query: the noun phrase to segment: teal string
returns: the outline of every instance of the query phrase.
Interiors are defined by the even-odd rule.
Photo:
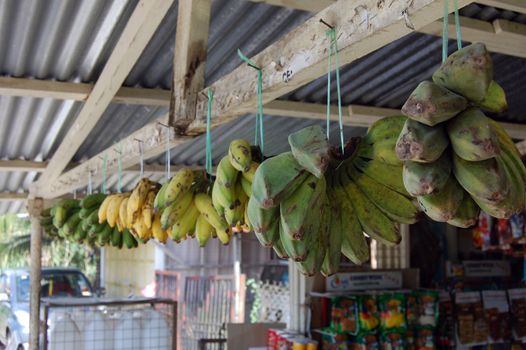
[[[454,0],[454,8],[455,24],[457,43],[457,47],[459,51],[462,47],[462,39],[461,32],[459,15],[458,4],[458,0]]]
[[[166,149],[165,154],[166,162],[166,166],[165,171],[166,169],[165,177],[166,175],[166,180],[167,182],[170,178],[170,164],[171,160],[170,149],[170,136],[171,136],[169,127],[166,127],[167,136]]]
[[[103,159],[102,178],[102,193],[106,194],[106,182],[107,164],[107,154],[106,152]]]
[[[333,45],[332,42],[333,42],[331,33],[335,29],[330,29],[326,31],[326,35],[328,36],[329,42],[328,58],[327,81],[327,93],[326,124],[326,131],[327,139],[330,140],[330,125],[331,103],[331,62]]]
[[[257,87],[256,91],[257,97],[257,108],[255,122],[255,132],[254,143],[260,147],[262,154],[264,154],[264,139],[263,116],[263,103],[262,94],[263,90],[262,85],[263,80],[262,77],[262,71],[260,67],[259,67],[241,52],[241,51],[238,47],[237,52],[239,57],[249,66],[257,70]]]
[[[117,189],[120,194],[122,191],[122,146],[121,144],[119,148],[118,159],[118,180]]]
[[[92,175],[91,171],[88,171],[88,194],[92,194],[93,189],[92,186]]]
[[[339,128],[340,134],[340,140],[341,144],[342,154],[344,153],[344,147],[343,120],[342,114],[341,91],[340,81],[339,66],[339,53],[337,43],[336,34],[336,30],[332,28],[326,31],[326,33],[329,38],[330,45],[329,48],[329,58],[328,87],[327,110],[327,136],[329,139],[330,115],[330,73],[331,75],[330,66],[330,58],[334,52],[336,67],[335,66],[336,75],[337,94],[338,104]]]
[[[213,97],[213,92],[210,88],[208,91],[208,97],[207,120],[206,129],[205,162],[205,169],[208,175],[212,176],[212,155],[211,132],[211,113]]]
[[[448,7],[448,1],[450,0],[444,0],[444,10],[443,23],[442,44],[442,62],[445,62],[447,58],[448,54],[448,16],[449,12]]]

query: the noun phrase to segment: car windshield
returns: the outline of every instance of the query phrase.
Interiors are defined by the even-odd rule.
[[[89,297],[93,294],[89,283],[83,275],[77,272],[49,272],[47,273],[43,273],[41,281],[41,297]],[[20,302],[28,302],[30,286],[29,281],[29,274],[17,276],[17,300]]]

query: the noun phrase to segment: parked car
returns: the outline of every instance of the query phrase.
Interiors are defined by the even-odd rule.
[[[0,275],[0,342],[4,345],[6,350],[23,350],[28,349],[29,323],[29,311],[30,279],[29,270],[25,269],[4,270]],[[89,281],[83,273],[79,269],[61,268],[43,268],[41,280],[41,297],[45,298],[66,297],[94,297],[95,293]]]

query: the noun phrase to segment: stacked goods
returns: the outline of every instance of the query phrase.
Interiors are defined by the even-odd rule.
[[[408,193],[416,198],[424,212],[435,221],[444,222],[460,227],[470,227],[476,222],[480,209],[495,217],[506,218],[524,208],[525,194],[526,169],[512,140],[498,123],[485,116],[481,109],[496,113],[504,111],[507,107],[506,99],[503,89],[492,79],[493,73],[491,58],[483,44],[475,43],[453,53],[433,75],[433,82],[424,81],[412,92],[401,111],[408,117],[396,143],[396,154],[403,162],[403,183]]]
[[[185,240],[189,237],[195,237],[202,248],[211,237],[216,237],[224,244],[228,244],[232,235],[232,230],[223,217],[217,212],[212,203],[212,197],[208,194],[210,185],[203,171],[194,171],[188,168],[182,168],[171,179],[162,186],[154,199],[153,209],[154,215],[152,226],[152,231],[158,231],[160,236],[161,232],[165,232],[165,237],[169,237],[177,243]]]
[[[222,158],[217,167],[216,176],[212,191],[212,199],[213,205],[220,216],[224,217],[227,223],[233,227],[234,232],[249,232],[250,228],[247,216],[247,206],[249,198],[252,193],[252,184],[256,170],[260,164],[252,158],[256,158],[256,148],[251,147],[247,141],[242,139],[232,140],[229,146],[228,155]]]
[[[262,162],[255,174],[247,210],[249,220],[254,231],[261,244],[273,248],[279,257],[293,259],[304,274],[312,275],[319,271],[327,275],[337,272],[341,254],[359,265],[369,259],[369,248],[364,232],[370,237],[387,244],[397,244],[400,240],[398,225],[394,222],[411,223],[417,221],[418,211],[402,184],[402,165],[395,155],[394,145],[405,121],[406,117],[390,117],[376,122],[351,157],[340,161],[330,146],[323,130],[317,126],[305,128],[289,136],[290,152],[283,153]]]

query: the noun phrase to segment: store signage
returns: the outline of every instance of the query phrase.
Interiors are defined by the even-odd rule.
[[[380,289],[397,289],[402,288],[402,271],[375,271],[373,272],[339,273],[326,278],[326,292],[347,291],[369,290]]]
[[[479,261],[473,260],[471,261],[465,261],[462,263],[464,268],[464,272],[466,277],[504,277],[510,275],[510,265],[508,261],[498,260],[481,260]]]

